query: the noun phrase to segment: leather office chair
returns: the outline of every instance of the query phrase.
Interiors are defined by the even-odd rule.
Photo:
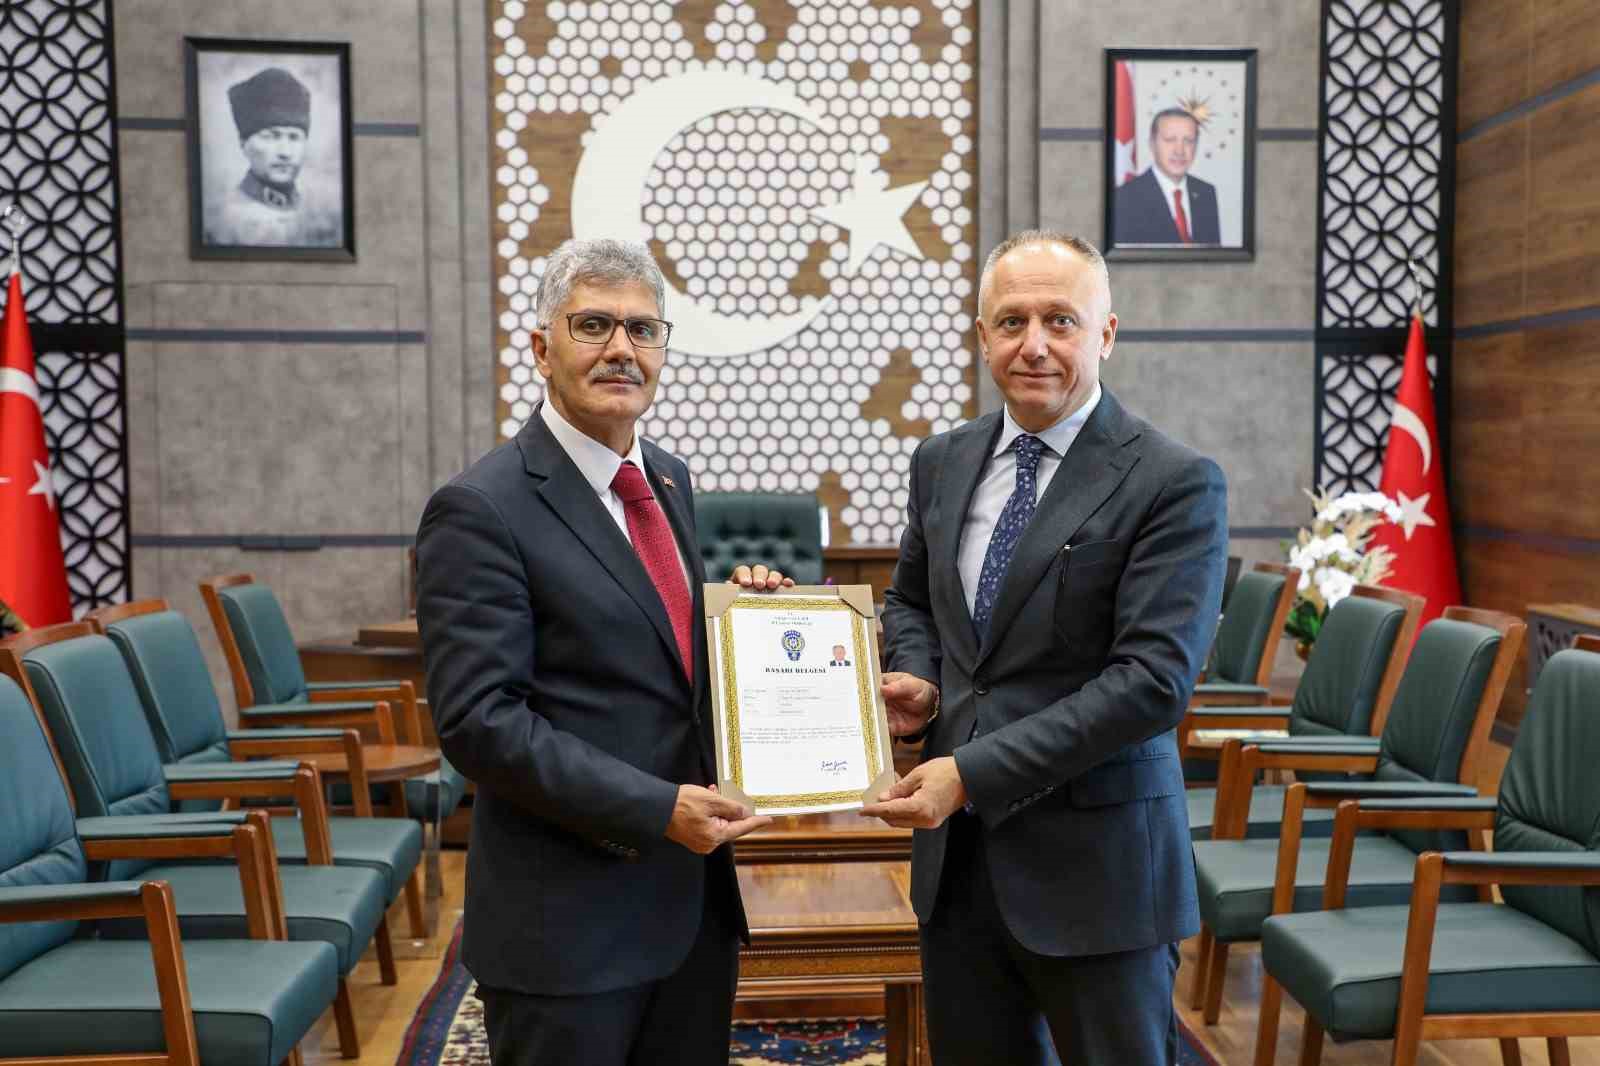
[[[170,847],[174,856],[204,848],[238,849],[254,864],[269,857],[255,814],[208,825],[176,819],[145,821],[139,833],[113,827],[124,819],[92,819],[81,837],[62,772],[29,699],[8,675],[0,678],[0,924],[0,1049],[33,1061],[83,1062],[82,1056],[111,1056],[97,1061],[167,1062],[174,1066],[225,1063],[241,1066],[300,1066],[299,1044],[337,994],[337,952],[326,942],[287,942],[266,918],[272,906],[258,867],[249,870],[254,908],[262,923],[263,939],[194,941],[180,937],[174,887],[160,879],[88,883],[87,861]],[[110,918],[135,920],[146,943],[84,936],[86,922]]]
[[[1575,649],[1558,652],[1543,668],[1494,798],[1341,801],[1321,911],[1275,915],[1263,925],[1264,983],[1255,1064],[1269,1066],[1274,1060],[1282,993],[1286,991],[1307,1010],[1301,1063],[1320,1063],[1323,1037],[1394,1040],[1392,1063],[1414,1066],[1422,1039],[1495,1038],[1507,1064],[1521,1063],[1517,1037],[1544,1037],[1552,1064],[1570,1064],[1567,1037],[1600,1035],[1600,793],[1594,788],[1594,768],[1600,761],[1600,641],[1583,636]],[[1492,830],[1493,852],[1429,848],[1414,859],[1405,894],[1410,903],[1348,910],[1348,857],[1366,844],[1357,832],[1426,833]],[[1477,901],[1443,902],[1451,891],[1478,890]],[[1491,889],[1498,884],[1504,903],[1492,903]]]
[[[237,782],[242,795],[253,781],[260,786],[283,765],[164,768],[144,716],[134,682],[117,648],[88,623],[69,623],[31,631],[0,645],[0,670],[15,677],[34,701],[64,769],[79,813],[87,817],[146,816],[170,812],[174,791],[216,795],[201,783]],[[328,942],[337,949],[339,978],[334,1008],[344,1057],[357,1058],[361,1052],[347,980],[368,945],[376,943],[385,983],[396,983],[385,912],[386,881],[375,869],[332,866],[325,835],[325,812],[315,769],[289,764],[302,786],[296,792],[298,803],[312,812],[308,826],[318,833],[311,865],[276,867],[285,927],[290,940]],[[234,870],[223,865],[163,863],[140,858],[114,861],[101,873],[105,880],[145,879],[170,881],[177,901],[178,923],[185,939],[241,939],[248,935],[250,917]],[[143,926],[126,922],[103,923],[102,936],[142,937]],[[195,821],[216,817],[196,813]]]
[[[1284,621],[1296,595],[1300,571],[1276,564],[1257,564],[1251,571],[1241,575],[1231,591],[1228,610],[1220,620],[1207,666],[1205,680],[1196,686],[1191,705],[1221,704],[1234,705],[1266,704],[1269,696],[1268,685]]]
[[[1211,729],[1282,731],[1295,740],[1366,741],[1376,746],[1414,636],[1424,601],[1419,596],[1394,590],[1361,586],[1331,609],[1299,682],[1292,706],[1191,707],[1179,731],[1180,748],[1186,759],[1219,761],[1222,748],[1198,748],[1189,743],[1195,731]],[[1284,787],[1258,785],[1252,792],[1245,833],[1246,837],[1276,837],[1283,807]],[[1192,787],[1186,790],[1191,833],[1195,840],[1210,839],[1217,811],[1216,787]],[[1305,828],[1309,835],[1331,834],[1332,812],[1318,811]]]
[[[738,564],[761,563],[775,567],[801,585],[823,583],[821,529],[817,498],[811,494],[707,492],[695,494],[696,533],[708,581],[723,581]]]
[[[328,750],[345,753],[352,767],[361,765],[360,742],[352,729],[281,729],[227,730],[201,646],[187,618],[157,598],[101,609],[86,616],[116,644],[134,680],[147,723],[164,766],[232,765],[240,753],[284,755]],[[425,937],[419,868],[422,846],[422,828],[411,819],[331,816],[327,821],[334,864],[374,868],[386,878],[386,905],[405,893],[414,937]],[[305,866],[307,859],[306,835],[298,819],[274,818],[270,825],[280,863]],[[189,800],[185,809],[220,809],[218,800]]]
[[[1230,792],[1258,758],[1294,770],[1368,771],[1372,780],[1298,782],[1287,792],[1280,839],[1217,839],[1195,842],[1196,882],[1202,920],[1201,958],[1194,989],[1202,991],[1206,1024],[1217,1020],[1229,944],[1258,939],[1263,922],[1273,913],[1319,907],[1330,852],[1329,838],[1306,839],[1301,811],[1309,801],[1332,809],[1341,798],[1364,796],[1476,795],[1472,780],[1525,632],[1524,624],[1507,614],[1453,607],[1419,633],[1399,685],[1375,755],[1368,744],[1303,746],[1289,742],[1248,746],[1238,776],[1228,782]],[[1387,836],[1362,839],[1350,875],[1359,906],[1405,901],[1410,891],[1410,875],[1416,855],[1424,850],[1463,849],[1470,843],[1464,835],[1399,829]],[[1232,823],[1223,829],[1237,836],[1237,808]]]
[[[389,701],[397,713],[402,743],[421,744],[422,736],[417,698],[411,681],[307,682],[287,619],[271,589],[246,573],[209,578],[198,583],[227,661],[242,725],[251,728],[262,726],[308,726],[345,721],[350,714],[366,714],[376,702]],[[439,771],[404,782],[404,811],[426,823],[450,817],[466,790],[466,779],[442,757]],[[351,799],[343,784],[334,787],[335,802],[342,805]],[[434,795],[438,796],[439,810],[434,811]]]

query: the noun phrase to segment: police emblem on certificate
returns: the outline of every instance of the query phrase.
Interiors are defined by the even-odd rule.
[[[879,689],[873,605],[870,586],[808,586],[755,595],[729,585],[707,585],[705,595],[720,790],[764,814],[783,815],[857,809],[894,780],[886,716]]]

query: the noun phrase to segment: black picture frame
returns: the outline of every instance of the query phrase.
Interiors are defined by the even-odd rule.
[[[352,261],[356,258],[350,43],[184,37],[191,258],[225,260]],[[247,151],[242,121],[253,123],[289,117],[289,124],[269,127],[274,130],[293,129],[301,110],[305,112],[299,158],[287,183],[260,179]],[[280,158],[273,174],[280,175],[292,164]],[[260,81],[253,80],[268,69],[277,71]]]
[[[1252,261],[1255,256],[1256,49],[1165,49],[1109,48],[1105,50],[1105,119],[1103,129],[1103,253],[1109,261]],[[1175,212],[1167,209],[1151,152],[1151,124],[1136,121],[1139,114],[1175,108],[1190,110],[1179,102],[1187,91],[1192,114],[1202,113],[1196,124],[1201,150],[1210,131],[1216,146],[1231,148],[1224,159],[1208,165],[1192,155],[1183,173],[1189,194],[1191,243],[1179,241]],[[1190,64],[1194,80],[1190,85],[1141,89],[1137,66],[1129,66],[1131,90],[1119,93],[1118,63],[1160,65]],[[1198,94],[1206,84],[1216,85],[1217,70],[1224,65],[1237,66],[1242,88],[1217,102],[1216,115],[1230,124],[1208,131],[1207,109],[1195,105],[1210,102]],[[1140,165],[1131,167],[1119,153],[1118,124],[1125,112],[1132,127],[1133,156]],[[1194,169],[1209,169],[1213,181],[1204,180]],[[1224,219],[1237,211],[1238,229]],[[1161,99],[1171,91],[1171,103]]]

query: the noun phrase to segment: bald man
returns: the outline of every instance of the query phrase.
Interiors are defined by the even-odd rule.
[[[1226,548],[1226,488],[1218,465],[1173,441],[1124,409],[1098,379],[1118,329],[1105,264],[1093,244],[1066,234],[1030,230],[996,247],[982,274],[977,332],[982,356],[1005,401],[1005,408],[925,441],[913,457],[907,523],[883,618],[888,669],[883,686],[893,734],[926,737],[922,764],[862,813],[914,828],[912,898],[919,920],[931,1046],[937,1066],[1176,1063],[1177,1036],[1172,997],[1180,940],[1199,929],[1184,785],[1175,737],[1218,617]]]

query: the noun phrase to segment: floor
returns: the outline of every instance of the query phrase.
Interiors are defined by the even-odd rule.
[[[394,1066],[414,1011],[438,974],[440,959],[398,959],[399,984],[388,988],[379,983],[377,966],[370,954],[351,976],[351,987],[364,1054],[354,1061],[362,1066]],[[1188,983],[1194,972],[1196,941],[1185,942],[1177,996],[1181,1017],[1224,1066],[1249,1066],[1253,1060],[1261,970],[1255,945],[1235,945],[1231,954],[1223,1008],[1218,1024],[1208,1028],[1187,1005]],[[1427,1044],[1419,1066],[1500,1066],[1502,1061],[1496,1042],[1482,1040]],[[436,946],[441,951],[459,918],[464,884],[465,851],[448,849],[442,856],[445,893],[441,903]],[[1389,1062],[1389,1043],[1364,1042],[1341,1045],[1327,1043],[1322,1061],[1328,1066],[1383,1066]],[[331,1013],[326,1015],[302,1045],[307,1065],[345,1062],[340,1057]],[[1286,1001],[1281,1024],[1277,1062],[1284,1065],[1298,1061],[1302,1013]],[[1573,1066],[1600,1066],[1600,1037],[1570,1041]],[[1508,752],[1495,744],[1479,786],[1490,791],[1498,780]],[[1522,1040],[1523,1062],[1529,1066],[1542,1066],[1549,1061],[1542,1041]],[[390,912],[390,926],[399,945],[408,926],[401,906]]]

